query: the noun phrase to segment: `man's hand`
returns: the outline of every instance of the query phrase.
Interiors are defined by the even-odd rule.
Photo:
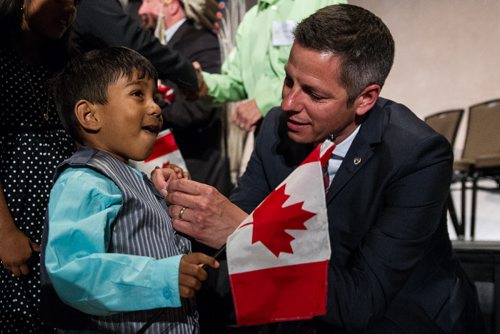
[[[15,227],[14,228],[10,228],[6,231],[1,230],[0,237],[0,260],[3,264],[5,268],[12,272],[13,276],[28,275],[29,271],[27,263],[31,259],[33,252],[40,252],[40,247],[38,244],[31,242],[27,236]]]
[[[179,293],[181,297],[190,298],[194,296],[195,292],[201,288],[201,282],[207,279],[207,273],[202,267],[202,265],[208,265],[213,268],[219,268],[219,263],[214,258],[202,253],[191,253],[182,257],[179,268]]]
[[[198,98],[202,98],[206,96],[208,93],[208,88],[204,79],[201,66],[197,61],[196,61],[192,63],[192,64],[195,70],[198,81],[198,85],[199,89],[198,94]]]
[[[217,191],[214,187],[190,180],[181,179],[179,180],[173,180],[168,186],[168,193],[166,200],[169,204],[169,213],[172,218],[174,228],[178,231],[188,235],[200,242],[212,248],[221,248],[226,242],[227,238],[248,215],[242,210],[232,203],[224,196]]]
[[[184,0],[185,10],[186,16],[211,31],[215,29],[215,24],[218,19],[217,15],[219,8],[217,1],[213,0]]]
[[[239,128],[243,130],[248,131],[254,130],[257,124],[262,118],[261,112],[257,106],[256,101],[254,99],[241,102],[237,105],[234,115],[233,121]]]

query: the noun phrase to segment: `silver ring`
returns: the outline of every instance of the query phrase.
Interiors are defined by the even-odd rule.
[[[178,218],[181,220],[183,220],[183,215],[186,209],[187,209],[186,207],[182,207],[179,213]]]

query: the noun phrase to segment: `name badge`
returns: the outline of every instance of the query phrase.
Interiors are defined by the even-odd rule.
[[[294,39],[293,32],[297,24],[296,22],[290,20],[286,21],[272,21],[272,46],[287,46],[292,45]]]

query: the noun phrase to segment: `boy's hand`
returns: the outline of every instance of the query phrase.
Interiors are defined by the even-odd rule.
[[[175,173],[176,179],[183,179],[181,178],[187,179],[191,179],[189,172],[185,171],[180,167],[175,164],[172,164],[172,163],[167,166],[163,169],[170,169]]]
[[[213,268],[218,268],[220,263],[213,258],[202,253],[192,253],[182,256],[179,269],[179,293],[182,298],[190,298],[194,296],[195,292],[201,288],[201,282],[207,279],[207,275],[206,270],[202,269],[202,265],[208,265]]]
[[[172,180],[177,179],[189,179],[191,178],[189,173],[178,166],[174,164],[170,164],[163,168],[156,167],[151,173],[151,179],[156,189],[164,196],[168,195],[167,187]]]

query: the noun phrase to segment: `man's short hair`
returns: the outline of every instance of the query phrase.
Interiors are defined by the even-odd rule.
[[[79,123],[75,115],[74,110],[77,101],[84,99],[90,102],[103,105],[108,102],[108,87],[123,76],[130,78],[136,70],[139,78],[150,78],[156,82],[157,78],[157,71],[150,62],[136,51],[123,47],[110,47],[102,49],[93,50],[72,59],[68,63],[62,72],[52,81],[53,85],[53,91],[57,110],[63,126],[73,139],[83,144],[83,140],[80,130]]]
[[[393,63],[394,57],[394,42],[390,32],[382,20],[368,10],[352,5],[342,4],[324,7],[299,23],[294,33],[296,42],[303,47],[322,52],[331,53],[340,58],[340,79],[349,96],[348,105],[352,104],[357,96],[369,85],[377,84],[382,87]]]

